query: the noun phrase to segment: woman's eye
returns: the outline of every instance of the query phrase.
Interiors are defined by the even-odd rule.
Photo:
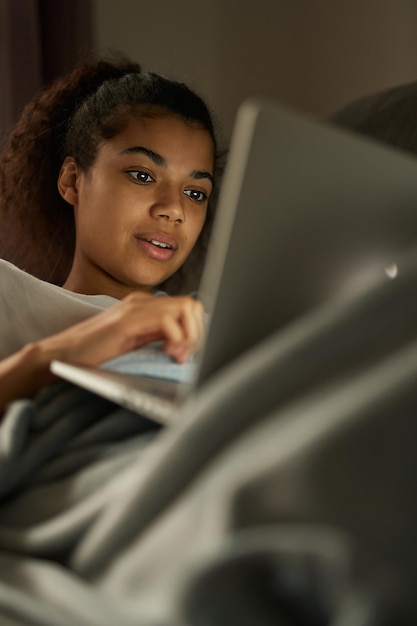
[[[135,170],[129,170],[128,173],[131,177],[135,179],[135,181],[142,184],[146,184],[154,181],[153,177],[147,172],[143,171]]]
[[[207,200],[208,195],[204,192],[199,190],[186,190],[184,193],[187,195],[193,200],[197,202],[202,202],[206,200]]]

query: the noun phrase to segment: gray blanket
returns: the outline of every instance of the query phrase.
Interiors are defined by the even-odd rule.
[[[416,486],[417,384],[417,265],[411,262],[395,280],[382,282],[367,293],[341,300],[303,317],[218,373],[185,408],[181,423],[166,429],[66,383],[44,391],[34,400],[22,400],[11,404],[0,427],[0,625],[103,626],[288,626],[384,626],[417,623],[415,526],[417,521]]]

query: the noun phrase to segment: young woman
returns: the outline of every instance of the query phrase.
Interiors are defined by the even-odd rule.
[[[212,211],[209,202],[215,180],[216,142],[210,113],[203,100],[184,85],[152,73],[142,74],[137,64],[101,62],[82,67],[51,86],[29,104],[3,152],[0,175],[3,231],[14,235],[3,241],[4,256],[14,263],[0,262],[0,408],[12,399],[32,394],[50,381],[49,364],[55,358],[94,365],[155,340],[162,340],[165,352],[181,363],[200,347],[204,336],[204,316],[201,304],[189,296],[161,297],[157,290],[178,275],[192,252],[202,250]],[[31,236],[30,246],[18,253],[22,234]]]

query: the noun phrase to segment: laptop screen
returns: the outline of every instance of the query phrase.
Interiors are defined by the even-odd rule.
[[[229,156],[220,194],[212,241],[201,285],[202,297],[212,314],[204,355],[200,364],[199,383],[267,336],[332,298],[342,297],[356,289],[366,289],[368,281],[393,278],[398,270],[396,263],[402,253],[415,245],[417,238],[417,161],[412,156],[323,122],[315,120],[268,101],[251,100],[244,103],[238,111]]]

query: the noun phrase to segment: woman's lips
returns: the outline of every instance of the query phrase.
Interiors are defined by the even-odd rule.
[[[151,259],[159,261],[169,261],[178,247],[177,241],[172,237],[164,233],[156,233],[144,233],[135,235],[135,237],[138,242],[140,247]]]

